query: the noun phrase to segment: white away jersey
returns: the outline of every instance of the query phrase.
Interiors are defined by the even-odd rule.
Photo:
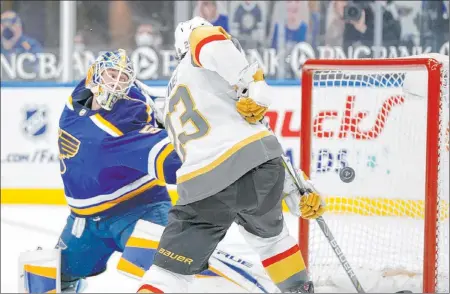
[[[262,124],[252,125],[245,121],[236,110],[235,104],[236,92],[230,84],[217,73],[197,65],[189,51],[176,69],[170,81],[168,91],[169,95],[165,103],[164,116],[166,129],[173,144],[183,163],[181,167],[177,172],[177,180],[179,199],[178,204],[182,205],[200,200],[219,192],[231,184],[251,169],[269,160],[280,156],[282,152],[281,146],[275,136]]]

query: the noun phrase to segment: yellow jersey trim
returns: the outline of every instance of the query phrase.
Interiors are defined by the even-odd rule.
[[[118,137],[123,135],[123,133],[115,126],[104,118],[98,113],[92,116],[91,115],[92,120],[96,125],[109,134],[115,137]]]
[[[261,132],[260,132],[249,137],[239,142],[233,146],[215,160],[209,164],[199,169],[181,176],[177,177],[177,184],[185,182],[205,173],[209,172],[221,164],[235,153],[244,147],[256,141],[273,134],[270,131],[266,130]]]
[[[164,168],[164,163],[168,155],[173,151],[174,151],[174,147],[173,144],[169,143],[169,144],[164,147],[164,148],[158,156],[156,162],[156,164],[157,178],[162,181],[165,181]]]
[[[189,38],[190,48],[192,59],[197,66],[202,67],[199,58],[201,47],[205,45],[210,42],[217,40],[224,40],[232,38],[221,26],[217,26],[209,27],[203,26],[197,28],[192,31]]]
[[[75,208],[71,207],[71,210],[75,213],[79,215],[90,215],[105,211],[117,205],[118,204],[135,197],[138,196],[145,191],[157,185],[165,186],[165,184],[158,180],[153,180],[143,185],[137,189],[125,194],[122,196],[111,201],[95,206],[87,208]]]

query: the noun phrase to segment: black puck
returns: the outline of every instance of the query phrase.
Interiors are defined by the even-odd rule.
[[[353,181],[355,177],[355,170],[350,167],[346,167],[342,169],[339,174],[341,180],[346,183],[349,183]]]

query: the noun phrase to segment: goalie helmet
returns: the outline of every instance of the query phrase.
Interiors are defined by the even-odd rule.
[[[208,21],[200,17],[195,17],[190,20],[184,22],[180,22],[177,27],[175,31],[175,42],[176,58],[180,61],[189,50],[189,37],[192,31],[196,28],[202,26],[213,26]]]
[[[120,49],[119,50],[105,53],[97,58],[93,65],[89,68],[86,80],[86,88],[90,89],[99,105],[106,110],[111,110],[117,100],[126,95],[127,95],[135,80],[136,76],[132,63],[126,54],[126,50]]]

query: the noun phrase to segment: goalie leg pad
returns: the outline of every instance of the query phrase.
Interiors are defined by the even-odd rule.
[[[61,293],[61,282],[60,278],[61,274],[60,263],[61,265],[61,253],[59,249],[53,249],[49,250],[39,250],[21,253],[19,257],[19,293],[47,293],[52,292]]]
[[[119,272],[131,277],[139,279],[143,276],[146,270],[148,270],[153,262],[154,255],[164,228],[163,226],[167,224],[168,213],[172,204],[168,201],[163,201],[135,208],[133,212],[126,215],[115,220],[111,226],[111,230],[116,238],[120,240],[119,246],[122,256],[117,266]],[[168,193],[165,189],[164,193]]]
[[[266,238],[259,237],[247,231],[241,226],[239,228],[246,241],[260,256],[263,265],[266,271],[274,283],[283,291],[291,289],[303,284],[308,281],[308,277],[305,264],[298,245],[294,238],[289,235],[285,222],[283,224],[283,229],[280,234],[274,237]]]
[[[145,273],[153,263],[154,257],[159,244],[159,241],[164,230],[163,226],[143,220],[139,220],[136,224],[133,232],[126,243],[125,248],[119,261],[117,268],[120,272],[128,276],[139,279],[143,277]]]
[[[188,293],[188,284],[192,281],[193,277],[192,275],[184,275],[171,272],[155,265],[152,265],[148,271],[144,274],[143,280],[144,284],[139,288],[138,293]]]

